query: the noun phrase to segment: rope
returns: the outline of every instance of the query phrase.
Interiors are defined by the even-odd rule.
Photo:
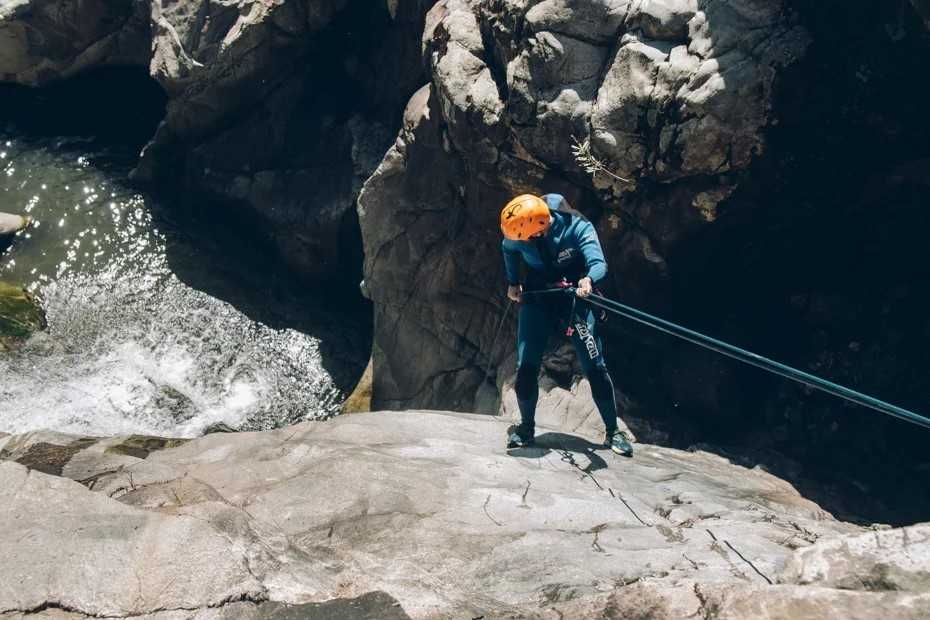
[[[494,337],[491,344],[489,351],[488,361],[486,373],[484,379],[484,383],[487,383],[490,377],[493,360],[493,354],[495,349],[503,326],[508,316],[513,305],[513,301],[508,299],[508,303],[505,312],[500,321]]]
[[[700,333],[596,294],[581,299],[592,305],[726,356],[843,399],[893,417],[930,429],[930,419],[889,403],[786,365]],[[536,290],[533,294],[556,293],[575,294],[575,288]]]

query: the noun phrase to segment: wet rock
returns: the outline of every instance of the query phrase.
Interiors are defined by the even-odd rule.
[[[80,439],[65,446],[41,442],[32,444],[26,452],[17,458],[14,461],[32,470],[54,475],[61,475],[63,468],[75,454],[95,443],[95,439]]]
[[[17,343],[31,334],[46,327],[45,315],[34,296],[21,288],[0,282],[0,350],[12,347]]]
[[[106,450],[107,453],[125,455],[140,459],[145,459],[153,452],[160,450],[179,446],[185,444],[187,439],[168,439],[157,437],[134,435],[129,437],[117,444],[109,446]]]
[[[27,227],[29,223],[29,219],[24,216],[10,214],[4,213],[0,213],[0,253],[6,250],[12,242],[14,235]]]
[[[238,432],[236,429],[227,424],[222,422],[220,422],[207,426],[203,433],[205,435],[213,433],[231,433]]]
[[[12,235],[22,230],[28,225],[29,221],[25,216],[16,215],[4,213],[0,213],[0,237]]]
[[[1,464],[0,542],[11,560],[0,565],[0,581],[18,586],[0,591],[0,615],[55,604],[76,615],[128,616],[184,609],[182,617],[300,617],[340,613],[386,617],[627,617],[618,610],[654,609],[653,618],[684,617],[720,600],[721,609],[745,610],[755,600],[789,601],[774,609],[799,609],[796,599],[836,603],[836,609],[853,609],[842,590],[826,597],[824,585],[770,585],[795,553],[784,541],[802,531],[822,540],[865,530],[835,520],[787,484],[762,470],[742,468],[714,455],[641,445],[635,459],[621,459],[593,445],[596,436],[543,427],[541,448],[506,454],[502,444],[506,422],[485,416],[414,411],[363,413],[266,432],[210,435],[115,466],[113,452],[100,446],[134,443],[128,438],[111,438],[79,450],[62,469],[63,476],[81,475],[84,486],[9,462]],[[905,604],[892,593],[860,592],[860,605]],[[76,438],[44,435],[43,443],[72,445]],[[80,558],[103,558],[93,571]]]

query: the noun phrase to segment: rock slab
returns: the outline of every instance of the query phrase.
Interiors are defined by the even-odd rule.
[[[306,617],[321,604],[376,606],[383,617],[625,618],[630,610],[654,609],[653,618],[674,618],[715,608],[721,617],[813,617],[813,610],[887,609],[886,617],[916,618],[928,601],[920,588],[928,559],[925,525],[907,531],[915,561],[889,556],[898,571],[894,590],[848,589],[837,577],[867,566],[867,558],[829,572],[811,570],[850,536],[859,549],[870,535],[861,528],[838,522],[787,484],[763,471],[736,466],[717,456],[641,445],[635,459],[623,459],[601,449],[588,437],[547,430],[540,435],[540,448],[507,453],[502,448],[506,422],[482,416],[431,412],[361,413],[267,432],[211,435],[173,447],[133,453],[119,448],[126,438],[94,439],[43,433],[0,438],[0,542],[8,559],[0,567],[0,595],[0,617],[141,616],[155,618]],[[56,453],[55,476],[40,472],[35,445],[71,447]],[[889,545],[903,534],[883,532]],[[21,464],[30,453],[32,470]]]

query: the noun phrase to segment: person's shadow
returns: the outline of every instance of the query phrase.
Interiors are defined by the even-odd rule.
[[[554,451],[562,454],[563,460],[567,460],[574,466],[586,473],[608,468],[606,461],[594,451],[610,449],[602,444],[593,443],[583,438],[558,432],[547,432],[536,437],[534,446],[508,449],[507,452],[510,456],[526,458],[540,458]],[[589,460],[589,464],[583,468],[574,459],[573,454],[583,454]]]

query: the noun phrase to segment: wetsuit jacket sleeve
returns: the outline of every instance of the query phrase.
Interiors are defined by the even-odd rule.
[[[589,222],[585,222],[577,228],[577,236],[576,240],[578,247],[584,258],[587,269],[587,275],[591,278],[592,282],[597,282],[605,277],[607,273],[607,264],[594,226]]]
[[[519,284],[520,268],[520,260],[521,256],[519,252],[508,247],[507,240],[502,240],[502,250],[507,280],[508,284],[512,286]]]

